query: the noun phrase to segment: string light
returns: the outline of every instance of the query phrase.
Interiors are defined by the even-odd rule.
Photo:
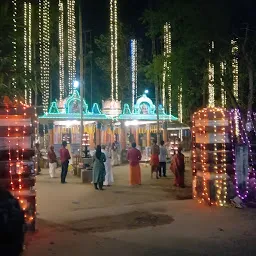
[[[183,120],[183,89],[182,80],[178,89],[179,90],[178,99],[178,112],[179,122],[181,122],[182,124]]]
[[[201,195],[199,195],[197,185],[194,185],[194,190],[193,194],[194,198],[198,198],[199,203],[206,202],[210,205],[215,205],[224,206],[226,203],[227,192],[226,171],[226,127],[229,123],[226,120],[226,110],[221,108],[206,108],[199,111],[193,115],[193,126],[192,131],[193,147],[192,152],[193,170],[194,182],[197,182],[197,171],[196,164],[198,156],[196,150],[196,144],[200,142],[200,155],[202,171],[203,186]],[[210,191],[208,187],[210,185],[209,181],[214,174],[215,185],[217,189],[216,192],[216,200],[210,195]],[[208,169],[212,167],[209,164],[209,152],[206,144],[210,145],[212,142],[213,150],[212,154],[213,158],[213,171]],[[208,134],[213,134],[212,141],[207,143],[208,137]],[[206,123],[210,118],[212,126]],[[199,121],[195,122],[196,117]],[[198,135],[198,139],[196,138]]]
[[[17,66],[17,41],[16,37],[17,31],[17,0],[12,0],[13,8],[13,30],[14,34],[12,42],[13,46],[13,66],[14,72],[16,72]],[[12,79],[12,86],[14,90],[14,92],[16,93],[16,89],[17,85],[16,77],[14,76]],[[17,95],[15,94],[15,98]]]
[[[134,112],[135,101],[137,97],[137,40],[133,39],[131,41],[131,63],[132,81],[132,111]]]
[[[31,106],[32,102],[32,92],[31,85],[32,79],[31,81],[32,67],[32,9],[31,2],[29,2],[28,5],[28,68],[30,75],[30,80],[29,97],[29,103]]]
[[[214,64],[211,63],[211,60],[209,60],[209,71],[208,69],[209,79],[208,88],[209,96],[208,103],[209,107],[214,107],[215,105],[215,96],[214,79]],[[209,51],[210,57],[213,53],[214,47],[214,42],[212,42],[211,45],[210,49],[209,47]]]
[[[225,84],[224,83],[224,77],[226,69],[226,63],[222,62],[221,63],[221,102],[223,109],[226,105],[226,92],[224,88]]]
[[[43,109],[45,113],[46,113],[48,109],[49,99],[49,94],[50,76],[49,65],[50,65],[49,61],[50,57],[50,1],[48,0],[39,0],[39,40],[40,62],[40,75],[41,85],[43,93]]]
[[[24,5],[24,74],[25,92],[25,102],[27,105],[28,101],[28,94],[27,90],[28,86],[27,81],[27,76],[28,66],[27,45],[28,45],[27,42],[28,37],[27,34],[28,20],[27,9],[27,3],[25,0]]]
[[[71,95],[73,92],[73,84],[75,80],[76,76],[76,35],[75,16],[75,0],[67,0],[68,20],[68,74],[68,78],[69,94]]]
[[[117,0],[110,0],[110,26],[111,46],[111,99],[114,100],[118,100],[118,83],[119,85],[118,78],[118,17],[117,4]]]
[[[63,100],[64,98],[64,9],[63,0],[59,0],[59,84],[60,96],[60,100]]]
[[[172,109],[172,99],[171,101],[172,93],[172,88],[170,76],[171,76],[170,72],[171,72],[170,58],[172,50],[171,37],[171,25],[169,22],[165,22],[167,23],[164,26],[164,60],[163,77],[162,96],[163,102],[163,106],[166,106],[166,88],[168,91],[168,97],[169,103],[168,107],[169,115],[171,115]]]
[[[233,93],[236,100],[238,100],[239,94],[239,85],[238,78],[238,59],[237,61],[238,46],[237,41],[233,40],[231,40],[232,52],[233,57],[232,64],[233,82]]]

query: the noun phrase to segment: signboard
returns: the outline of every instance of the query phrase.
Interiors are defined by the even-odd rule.
[[[236,177],[239,190],[243,193],[246,191],[246,185],[247,181],[249,164],[248,159],[248,154],[249,150],[248,149],[248,145],[236,145],[235,151],[236,157]]]

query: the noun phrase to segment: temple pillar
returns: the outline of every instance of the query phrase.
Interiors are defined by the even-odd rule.
[[[124,123],[122,121],[121,126],[120,142],[121,148],[122,150],[126,149],[126,131]]]
[[[96,139],[95,137],[96,146],[99,145],[101,145],[101,123],[97,123],[96,126]]]
[[[165,122],[163,126],[163,141],[166,143],[168,140],[168,136],[167,123]]]
[[[137,126],[135,129],[135,141],[137,146],[141,146],[139,144],[139,130]]]
[[[148,124],[146,127],[146,138],[147,136],[146,143],[146,147],[150,147],[151,145],[151,138],[150,127]]]
[[[54,145],[54,132],[53,125],[51,122],[49,125],[48,135],[49,133],[49,146]]]

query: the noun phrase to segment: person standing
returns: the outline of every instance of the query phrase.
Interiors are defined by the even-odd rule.
[[[166,177],[166,164],[167,154],[167,150],[165,146],[164,145],[164,141],[161,141],[160,146],[159,163],[159,176],[161,177],[163,173],[163,176]]]
[[[104,153],[102,152],[101,151],[101,147],[99,144],[96,149],[96,152],[93,157],[93,181],[95,189],[98,190],[98,189],[103,190],[103,184],[105,180],[106,171],[105,168],[106,157]]]
[[[50,146],[50,148],[48,152],[49,168],[49,174],[51,178],[55,178],[55,173],[57,166],[57,158],[54,150],[54,146]]]
[[[175,186],[177,186],[183,188],[185,187],[184,181],[185,163],[185,158],[183,154],[181,152],[181,147],[179,147],[178,150],[177,154],[174,155],[172,159],[170,168],[173,173],[174,173],[175,177],[174,187]]]
[[[136,144],[134,141],[132,144],[132,148],[129,149],[127,153],[127,159],[129,162],[129,182],[131,186],[134,185],[141,185],[141,172],[140,165],[139,163],[142,157],[141,152],[136,148]]]
[[[66,149],[67,145],[67,143],[68,142],[64,141],[62,143],[62,148],[60,150],[61,167],[61,183],[64,184],[66,183],[66,177],[68,172],[68,168],[70,157],[71,159],[69,151]]]
[[[111,150],[112,160],[112,166],[117,166],[118,164],[118,153],[117,149],[116,144],[117,143],[113,142]]]
[[[155,140],[153,140],[153,144],[151,148],[151,162],[150,160],[151,166],[151,179],[152,177],[154,172],[156,173],[156,177],[158,180],[159,176],[158,178],[159,164],[159,159],[160,149],[158,145],[157,146],[157,141]]]
[[[106,160],[104,164],[105,166],[106,175],[105,176],[104,186],[109,186],[113,184],[114,182],[112,167],[111,162],[111,155],[109,151],[110,150],[106,150],[106,146],[104,145],[102,145],[102,153],[106,154],[105,155]]]

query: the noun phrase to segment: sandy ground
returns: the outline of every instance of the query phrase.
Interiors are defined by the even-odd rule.
[[[49,179],[46,169],[37,179],[38,205],[38,232],[27,235],[27,249],[24,254],[25,256],[70,255],[76,256],[85,255],[99,255],[103,254],[112,255],[208,255],[255,255],[256,249],[255,239],[256,231],[256,209],[251,209],[217,208],[200,205],[193,200],[177,200],[177,198],[191,198],[191,181],[190,172],[186,171],[186,181],[188,188],[182,189],[172,187],[173,180],[172,176],[158,180],[150,178],[150,172],[149,167],[142,167],[142,175],[143,185],[132,188],[128,186],[128,166],[114,168],[115,185],[103,191],[95,191],[91,184],[82,184],[78,178],[69,175],[67,179],[68,184],[61,184],[59,179]]]

